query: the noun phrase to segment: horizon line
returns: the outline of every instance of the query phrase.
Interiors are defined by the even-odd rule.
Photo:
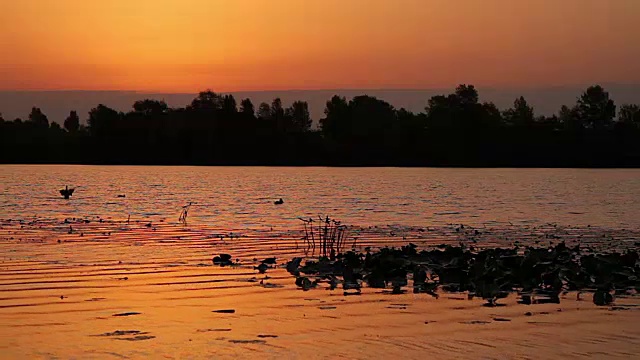
[[[279,92],[310,92],[333,91],[395,91],[399,92],[408,91],[420,91],[441,90],[450,91],[460,84],[473,85],[476,89],[483,90],[530,90],[557,89],[597,85],[606,86],[640,86],[640,83],[601,82],[574,84],[526,86],[519,87],[511,86],[500,87],[494,86],[477,86],[472,83],[465,83],[463,82],[452,87],[433,87],[415,88],[409,87],[403,88],[399,87],[379,88],[352,88],[348,87],[342,88],[330,88],[308,89],[301,88],[279,89],[246,90],[218,91],[208,88],[193,92],[179,91],[173,92],[169,91],[147,90],[139,90],[123,89],[119,90],[107,89],[24,89],[0,89],[0,93],[27,93],[31,92],[50,93],[56,93],[71,92],[80,93],[85,92],[108,93],[157,94],[188,95],[197,94],[203,91],[211,91],[222,94],[239,93],[247,93],[252,92],[256,93]]]

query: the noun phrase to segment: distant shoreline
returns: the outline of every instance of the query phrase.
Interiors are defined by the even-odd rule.
[[[156,163],[152,162],[136,163],[114,162],[0,162],[0,166],[9,165],[44,165],[63,166],[67,165],[88,166],[176,166],[190,167],[194,166],[199,167],[272,167],[295,168],[317,167],[336,168],[443,168],[466,169],[613,169],[640,169],[640,164],[632,164],[627,166],[613,165],[584,166],[576,165],[551,165],[547,164],[519,165],[510,164],[498,165],[438,164],[419,164],[415,165],[399,164],[331,164],[321,163],[299,164],[265,163]]]
[[[0,117],[0,163],[139,165],[262,166],[394,167],[585,168],[640,168],[640,105],[624,101],[617,103],[603,87],[596,85],[587,88],[573,104],[561,106],[557,115],[539,116],[523,96],[516,98],[511,107],[504,109],[491,102],[481,102],[478,91],[473,85],[461,84],[450,94],[433,96],[421,101],[424,111],[415,112],[370,95],[361,95],[348,99],[342,95],[325,98],[324,117],[314,126],[310,103],[305,100],[294,100],[289,107],[280,97],[268,102],[255,103],[249,98],[242,99],[209,91],[200,92],[186,107],[171,108],[165,100],[137,99],[129,112],[123,112],[100,103],[89,111],[86,126],[82,124],[82,112],[71,111],[62,125],[49,119],[42,109],[34,106],[26,119],[8,119]]]
[[[17,117],[25,117],[33,106],[41,107],[49,116],[50,120],[62,124],[70,110],[77,110],[84,122],[84,116],[99,102],[121,111],[128,111],[135,100],[146,98],[164,100],[171,106],[176,107],[186,106],[199,92],[173,92],[134,90],[86,90],[78,89],[72,90],[60,89],[58,90],[0,90],[0,111],[6,119],[13,119]],[[349,98],[362,94],[367,94],[388,100],[394,106],[416,112],[423,111],[430,96],[447,93],[454,84],[450,86],[419,88],[362,88],[290,89],[240,90],[234,91],[220,90],[224,94],[232,94],[239,98],[250,98],[257,104],[263,101],[269,102],[276,97],[281,97],[284,103],[288,104],[295,100],[303,100],[308,102],[312,118],[316,124],[323,115],[323,111],[326,100],[333,95],[345,96]],[[575,101],[576,95],[590,84],[587,83],[526,87],[499,87],[483,86],[482,100],[494,102],[498,107],[503,108],[510,106],[516,97],[522,95],[536,108],[536,114],[549,116],[556,113],[561,105]],[[640,84],[634,83],[602,83],[620,103],[635,103],[640,97]]]

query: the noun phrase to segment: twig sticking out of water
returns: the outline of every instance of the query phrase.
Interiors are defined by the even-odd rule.
[[[189,202],[188,204],[182,207],[182,210],[179,218],[179,222],[180,222],[184,225],[188,224],[187,223],[188,209],[189,211],[191,204],[192,206],[192,202]]]
[[[306,255],[308,255],[308,253],[311,249],[313,254],[315,254],[315,241],[313,231],[313,219],[311,218],[307,219],[299,218],[304,224],[304,228],[305,234],[304,239],[306,243],[305,254]]]

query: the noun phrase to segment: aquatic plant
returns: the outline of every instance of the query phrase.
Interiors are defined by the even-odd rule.
[[[229,254],[224,254],[224,253],[217,256],[213,257],[212,261],[214,265],[218,265],[222,267],[227,266],[233,265],[233,263],[231,260],[232,256]]]
[[[317,222],[312,218],[307,219],[299,218],[304,224],[304,230],[305,234],[303,238],[306,244],[305,252],[308,256],[309,251],[315,256],[316,244],[317,239],[320,252],[320,256],[329,258],[334,261],[337,255],[343,251],[344,243],[347,227],[340,222],[327,216],[318,216],[319,220]]]
[[[564,242],[553,247],[543,248],[496,248],[479,250],[460,246],[443,245],[435,249],[418,251],[416,245],[409,244],[400,248],[382,248],[376,251],[367,248],[364,253],[358,253],[353,250],[331,257],[321,256],[318,260],[308,259],[302,265],[302,258],[296,258],[287,264],[287,270],[300,279],[300,273],[305,274],[307,280],[296,280],[306,291],[325,281],[333,291],[341,280],[345,291],[355,289],[359,294],[362,283],[372,288],[385,289],[390,287],[393,294],[402,293],[412,277],[413,293],[426,293],[436,297],[438,290],[453,292],[466,292],[470,298],[479,297],[487,301],[486,306],[496,306],[498,300],[516,291],[520,296],[521,303],[528,304],[550,302],[559,304],[561,293],[568,291],[595,291],[593,302],[597,305],[609,305],[613,300],[613,293],[630,289],[636,291],[640,286],[640,257],[636,250],[628,250],[624,253],[592,254],[582,254],[579,245],[569,249]]]

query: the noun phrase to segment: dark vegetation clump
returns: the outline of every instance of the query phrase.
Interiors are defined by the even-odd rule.
[[[220,254],[220,255],[213,257],[212,261],[214,265],[218,265],[222,267],[226,266],[230,266],[234,264],[233,263],[231,259],[233,257],[229,254]]]
[[[323,257],[316,261],[308,259],[302,266],[302,258],[295,258],[287,264],[287,270],[296,277],[296,284],[304,290],[308,290],[325,281],[332,290],[341,282],[346,293],[353,289],[360,294],[360,287],[365,283],[368,287],[382,289],[391,288],[393,293],[402,293],[409,284],[408,277],[412,278],[413,293],[426,293],[438,298],[437,291],[458,292],[467,292],[469,298],[478,297],[486,300],[488,306],[496,306],[498,300],[516,291],[520,296],[520,302],[526,304],[551,302],[559,304],[561,293],[569,291],[588,291],[594,293],[593,301],[597,305],[607,305],[611,303],[616,292],[637,292],[640,288],[640,269],[638,251],[628,249],[625,253],[595,254],[582,254],[579,246],[570,248],[563,242],[553,247],[545,248],[528,247],[522,251],[518,248],[498,248],[479,250],[462,246],[441,245],[438,249],[418,251],[416,245],[409,244],[400,248],[382,248],[377,251],[366,248],[364,253],[349,251],[337,254],[334,259]]]

